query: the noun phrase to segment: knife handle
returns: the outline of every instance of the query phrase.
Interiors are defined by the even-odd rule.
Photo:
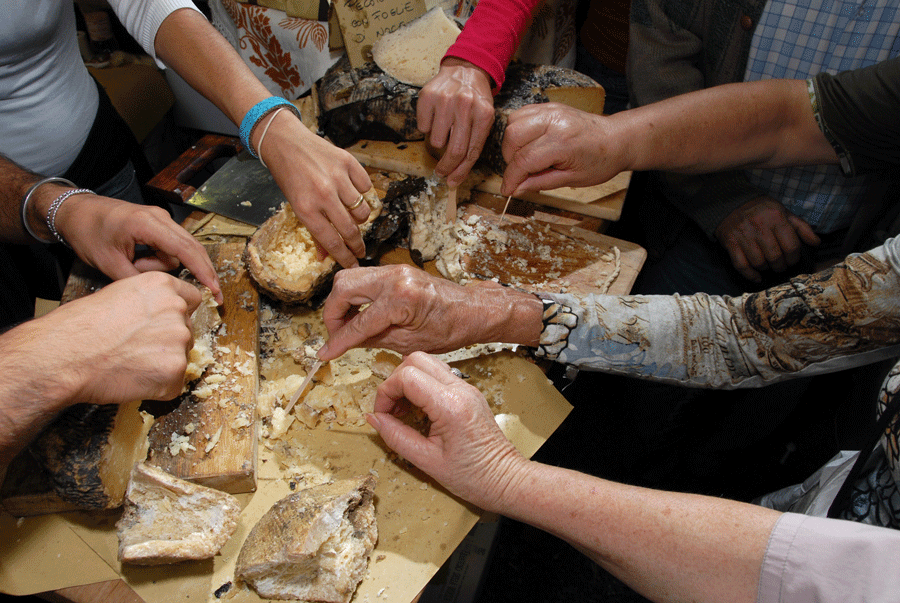
[[[229,158],[240,152],[242,148],[239,138],[214,134],[207,134],[151,179],[147,184],[148,192],[169,203],[185,203],[203,182],[198,180],[198,176],[204,180],[213,173],[214,169],[203,175],[203,171],[214,161],[223,158]]]

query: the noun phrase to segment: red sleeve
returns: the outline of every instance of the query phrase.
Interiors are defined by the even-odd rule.
[[[502,86],[505,76],[505,69],[515,53],[524,32],[530,23],[531,11],[541,0],[480,0],[456,41],[448,50],[444,57],[451,56],[465,60],[485,70],[495,82],[495,92]]]

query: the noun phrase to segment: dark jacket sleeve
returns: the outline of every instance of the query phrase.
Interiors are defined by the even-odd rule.
[[[840,158],[845,175],[852,176],[867,173],[875,173],[893,169],[900,163],[900,56],[865,68],[842,72],[834,76],[824,73],[813,78],[814,92],[814,108],[820,127]]]

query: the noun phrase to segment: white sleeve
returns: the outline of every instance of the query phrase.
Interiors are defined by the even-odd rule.
[[[154,58],[160,68],[165,68],[164,64],[157,59],[155,49],[155,39],[159,28],[165,19],[176,10],[187,8],[200,12],[191,0],[108,0],[111,7],[125,28],[150,56]]]
[[[896,564],[900,555],[900,531],[848,521],[786,513],[777,522],[771,534],[761,570],[757,603],[880,603],[897,602],[900,591],[900,573]]]

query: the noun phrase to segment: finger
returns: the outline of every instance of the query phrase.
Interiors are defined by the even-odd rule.
[[[774,230],[765,230],[759,233],[758,237],[755,242],[755,248],[758,252],[759,259],[757,263],[750,262],[758,269],[764,269],[767,267],[777,272],[783,271],[786,266],[785,262],[784,251],[780,243],[780,229],[776,227]],[[784,226],[788,226],[785,222]]]
[[[417,129],[427,135],[431,130],[433,121],[435,114],[435,106],[434,95],[430,90],[427,85],[418,96],[416,117],[417,121]]]
[[[328,341],[320,348],[318,356],[323,360],[330,360],[340,356],[350,349],[367,344],[382,343],[380,336],[394,326],[395,322],[392,315],[390,302],[375,301],[364,310],[359,312],[331,334]]]
[[[453,385],[461,382],[461,380],[453,374],[450,365],[435,356],[421,351],[417,351],[407,356],[404,362],[411,366],[415,366],[441,383],[445,385]]]
[[[340,265],[346,268],[359,266],[356,256],[348,247],[344,240],[327,216],[319,212],[314,212],[303,222],[318,245]],[[345,210],[339,208],[334,214],[343,213],[344,224],[353,222]],[[355,233],[358,240],[358,245],[362,248],[362,238],[354,224]]]
[[[404,458],[416,465],[420,466],[428,454],[438,446],[430,441],[418,431],[392,415],[387,413],[373,413],[366,416],[366,420],[380,435],[388,447]]]
[[[752,282],[761,282],[761,277],[760,273],[753,269],[748,262],[741,247],[736,244],[729,244],[727,248],[732,259],[732,263],[735,269],[746,279]]]
[[[197,287],[180,279],[171,276],[173,282],[173,286],[177,294],[187,303],[188,309],[187,313],[189,317],[199,305],[202,299],[202,295]]]
[[[351,308],[372,302],[380,296],[384,282],[384,270],[379,267],[367,267],[350,269],[339,271],[334,278],[331,291],[325,301],[322,309],[323,321],[329,333],[343,324],[344,318]]]
[[[377,388],[374,406],[375,412],[389,412],[400,401],[404,400],[423,410],[429,418],[433,421],[439,418],[442,407],[440,393],[446,390],[446,385],[425,370],[420,367],[405,361]]]
[[[821,244],[821,240],[808,223],[796,215],[790,214],[788,217],[789,222],[793,225],[800,239],[806,244],[812,246],[817,246]]]
[[[800,260],[802,243],[792,225],[788,222],[777,228],[774,234],[776,241],[776,245],[781,252],[779,262],[774,262],[770,260],[770,264],[775,272],[781,272],[787,269],[787,267],[795,264]]]
[[[490,132],[494,119],[493,111],[491,110],[487,115],[477,116],[473,120],[469,136],[467,152],[465,158],[458,166],[447,178],[449,186],[457,186],[463,182],[480,156]]]
[[[154,271],[169,272],[177,268],[181,264],[176,260],[174,265],[168,262],[162,260],[156,256],[147,256],[135,260],[134,266],[140,273]]]
[[[163,257],[177,258],[191,273],[202,284],[208,287],[219,305],[223,302],[222,292],[217,273],[205,248],[185,230],[173,222],[171,226],[157,223],[148,223],[150,230],[147,236],[143,236],[139,242],[154,248]]]
[[[352,191],[352,201],[349,195],[342,197],[342,202],[350,215],[357,224],[362,224],[367,220],[371,212],[371,206],[363,193],[358,193],[354,188]]]

